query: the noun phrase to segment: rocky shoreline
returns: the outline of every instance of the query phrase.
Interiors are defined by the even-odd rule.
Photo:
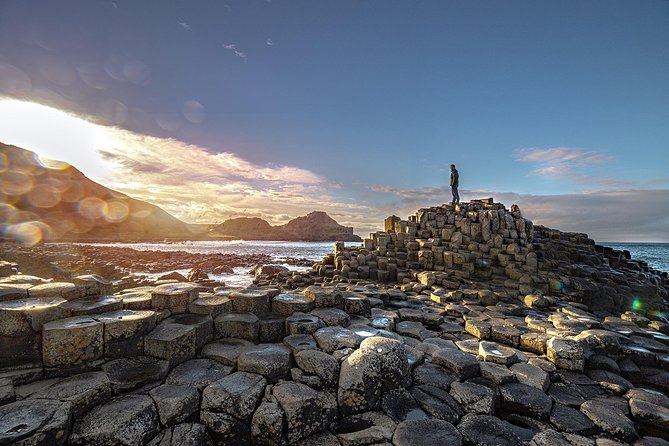
[[[669,327],[666,320],[669,277],[622,253],[598,246],[585,236],[532,225],[515,206],[509,210],[490,199],[421,210],[407,220],[389,217],[382,232],[373,233],[359,248],[335,244],[335,251],[304,273],[277,268],[258,268],[254,288],[234,289],[205,283],[164,280],[145,286],[115,290],[112,282],[90,273],[51,283],[14,273],[27,271],[30,255],[0,265],[0,444],[139,445],[443,445],[668,445],[669,441]],[[148,255],[127,267],[147,269]]]

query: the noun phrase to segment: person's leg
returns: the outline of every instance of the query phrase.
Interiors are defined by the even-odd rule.
[[[454,186],[454,194],[456,202],[456,204],[459,204],[460,200],[458,189],[457,185],[455,188]]]
[[[452,196],[452,202],[450,203],[455,204],[456,202],[457,188],[453,186],[451,186]]]

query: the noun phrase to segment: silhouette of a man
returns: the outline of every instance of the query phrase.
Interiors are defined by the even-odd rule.
[[[452,194],[452,204],[459,204],[460,200],[458,191],[459,181],[459,175],[457,170],[454,164],[450,165],[451,172],[450,179],[450,183]]]

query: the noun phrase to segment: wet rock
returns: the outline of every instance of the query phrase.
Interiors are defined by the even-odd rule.
[[[568,339],[553,337],[547,343],[547,358],[559,368],[569,370],[582,372],[584,370],[585,360],[583,349],[579,341]]]
[[[337,308],[317,308],[310,313],[323,321],[327,326],[334,326],[347,327],[350,323],[350,316],[344,311]]]
[[[362,341],[362,337],[358,335],[354,332],[348,329],[340,327],[325,327],[319,329],[312,334],[321,349],[326,353],[331,354],[336,350],[344,348],[357,348]]]
[[[361,343],[360,348],[351,354],[342,362],[338,388],[338,400],[341,411],[346,414],[352,414],[374,409],[380,401],[382,389],[393,389],[400,385],[409,371],[409,365],[403,345],[398,341],[380,337],[371,337],[366,339]]]
[[[462,435],[453,425],[445,421],[433,419],[434,420],[410,420],[400,423],[395,430],[392,441],[394,446],[436,446],[449,445],[458,446],[462,445]]]
[[[458,425],[458,430],[461,432],[463,445],[468,446],[522,446],[523,444],[519,437],[513,431],[508,424],[493,416],[485,415],[476,415],[470,414],[463,417],[461,421]]]
[[[412,387],[411,393],[420,407],[433,418],[444,420],[455,424],[464,413],[461,407],[456,401],[446,390],[428,385],[420,385]]]
[[[148,393],[156,405],[161,425],[170,426],[189,420],[198,413],[199,407],[199,394],[197,388],[185,386],[164,384],[153,389]]]
[[[195,327],[188,325],[161,323],[155,329],[145,336],[144,341],[144,351],[146,355],[166,360],[172,365],[176,365],[195,357],[197,351],[196,346],[196,331]]]
[[[0,444],[51,445],[63,445],[67,439],[71,423],[71,404],[53,400],[23,400],[0,406]]]
[[[229,297],[232,301],[234,311],[239,312],[247,312],[257,314],[272,312],[271,299],[279,293],[278,289],[272,288],[252,287],[232,292]]]
[[[318,392],[303,384],[291,382],[283,382],[274,387],[272,393],[285,413],[286,427],[286,433],[289,442],[294,442],[315,433],[326,429],[337,418],[337,405],[334,396],[324,392]]]
[[[541,389],[521,383],[509,383],[499,387],[502,400],[503,408],[508,411],[530,416],[539,419],[548,419],[550,414],[552,403],[552,399],[544,393]]]
[[[226,366],[216,361],[209,359],[192,359],[177,366],[170,372],[165,381],[166,384],[181,386],[191,387],[201,391],[210,384],[226,376],[232,371],[232,367]]]
[[[292,363],[291,358],[291,351],[286,347],[281,344],[259,344],[259,345],[246,348],[239,356],[237,362],[237,369],[242,372],[249,372],[264,376],[269,383],[274,383],[281,379],[286,378],[290,373]]]
[[[604,401],[600,400],[589,400],[581,405],[580,410],[596,425],[606,433],[616,438],[626,441],[634,441],[638,436],[634,424],[621,410],[614,405],[608,404]]]
[[[617,395],[622,395],[634,387],[634,385],[617,374],[604,370],[589,370],[586,375],[601,385],[604,388],[609,390]]]
[[[199,297],[189,304],[188,308],[190,313],[208,315],[215,319],[217,317],[222,314],[233,310],[232,302],[228,296],[218,295],[208,295]]]
[[[238,356],[246,349],[254,345],[252,342],[242,339],[228,338],[218,340],[206,345],[202,350],[200,354],[202,356],[219,362],[227,366],[235,367],[236,365]]]
[[[407,420],[426,419],[430,418],[420,407],[412,395],[405,389],[401,388],[399,389],[395,389],[384,393],[382,398],[381,407],[382,411],[396,422],[399,422]]]
[[[259,404],[265,391],[266,381],[262,376],[244,372],[236,372],[213,383],[204,390],[201,403],[200,420],[211,432],[215,441],[221,444],[249,444],[251,432],[250,423],[253,413]]]
[[[308,314],[296,313],[291,316],[286,318],[286,333],[290,335],[303,334],[311,334],[326,326],[318,317]]]
[[[77,316],[94,315],[121,310],[123,307],[123,302],[121,298],[116,296],[93,296],[89,297],[84,297],[68,301],[64,306],[72,316]]]
[[[284,430],[284,412],[280,405],[274,399],[263,401],[253,415],[251,426],[251,440],[254,445],[263,446],[281,446],[287,444],[287,440]]]
[[[477,376],[479,372],[479,363],[475,356],[456,349],[449,348],[445,348],[439,350],[433,354],[433,362],[456,374],[462,379],[468,379]]]
[[[560,431],[586,436],[590,436],[596,433],[598,429],[591,420],[578,410],[559,403],[554,403],[552,409],[550,417],[550,422]]]
[[[259,336],[258,341],[261,343],[281,343],[286,334],[285,317],[278,313],[264,313],[259,315]]]
[[[78,417],[86,413],[93,407],[106,401],[111,398],[112,390],[110,381],[105,372],[89,372],[58,380],[47,387],[31,394],[28,399],[42,399],[57,400],[70,403],[72,412],[74,417]]]
[[[69,444],[75,446],[81,445],[92,446],[105,446],[111,444],[125,445],[146,444],[159,432],[159,418],[152,399],[145,395],[128,395],[115,398],[104,404],[96,407],[83,417],[76,420],[73,427],[72,433],[69,438]]]
[[[112,389],[115,393],[120,393],[129,391],[146,385],[151,383],[162,382],[168,374],[170,364],[166,361],[144,356],[130,358],[123,358],[110,361],[103,365],[102,368],[109,378]]]
[[[303,294],[293,293],[282,293],[273,297],[271,307],[272,305],[272,311],[284,315],[289,316],[296,312],[307,313],[311,311],[315,308],[315,304],[314,300]]]
[[[104,348],[105,356],[113,358],[144,355],[144,347],[143,336],[155,328],[157,318],[155,312],[151,311],[118,310],[93,317],[104,325]]]
[[[191,314],[178,314],[168,318],[163,321],[163,324],[179,325],[193,328],[195,337],[195,348],[197,352],[207,343],[213,339],[213,320],[209,315]]]
[[[484,362],[480,364],[480,373],[481,377],[498,385],[504,384],[516,381],[517,379],[516,375],[505,366],[500,364],[488,363]]]
[[[80,316],[49,322],[43,325],[43,343],[42,354],[45,367],[60,368],[70,367],[84,364],[102,357],[104,341],[103,332],[103,324],[87,316]]]
[[[260,323],[258,318],[255,314],[247,312],[233,312],[231,313],[225,313],[216,318],[214,323],[217,337],[236,338],[245,339],[251,341],[257,341],[259,337],[259,333]]]
[[[213,446],[213,441],[202,424],[190,423],[183,423],[167,429],[163,431],[150,442],[147,446]]]
[[[537,388],[545,392],[547,391],[550,385],[550,379],[548,373],[538,367],[525,363],[519,363],[511,366],[510,369],[515,376],[517,381]]]
[[[159,310],[168,310],[174,314],[188,312],[189,304],[198,298],[198,290],[195,285],[187,283],[169,283],[155,287],[152,292],[152,308]]]
[[[514,350],[510,348],[493,342],[481,341],[479,344],[479,348],[478,355],[485,361],[508,366],[517,362],[518,362],[518,358]]]
[[[422,384],[440,388],[447,391],[449,390],[451,383],[455,381],[457,377],[448,373],[442,368],[433,364],[427,363],[415,367],[412,372],[412,376],[414,384],[418,385]]]
[[[477,384],[469,382],[455,382],[451,384],[450,394],[467,413],[473,413],[483,415],[490,415],[494,414],[496,401],[495,394],[490,388]]]
[[[13,337],[32,335],[36,332],[42,331],[42,326],[51,321],[68,317],[68,312],[64,305],[68,302],[60,297],[46,297],[42,298],[21,299],[6,301],[0,301],[0,336]]]
[[[315,350],[304,350],[294,354],[296,363],[300,369],[309,374],[316,375],[321,379],[325,386],[329,387],[337,385],[340,367],[338,361],[326,353]]]

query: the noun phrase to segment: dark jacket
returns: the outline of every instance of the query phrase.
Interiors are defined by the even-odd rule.
[[[452,169],[454,170],[451,170],[450,182],[450,186],[453,187],[458,187],[459,185],[459,175],[457,169]]]

